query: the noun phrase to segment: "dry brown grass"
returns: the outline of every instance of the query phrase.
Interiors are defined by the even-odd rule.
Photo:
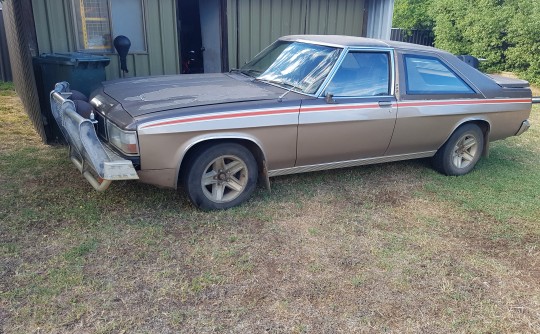
[[[33,129],[27,116],[21,112],[21,103],[19,98],[14,91],[0,91],[3,93],[0,97],[1,101],[0,106],[0,151],[19,147],[22,145],[26,146],[31,145],[39,145],[40,140]]]
[[[117,183],[105,194],[92,192],[65,157],[65,149],[42,146],[32,131],[14,96],[0,96],[0,105],[11,105],[11,112],[0,114],[0,124],[16,131],[3,132],[0,154],[0,243],[0,327],[4,333],[222,333],[351,333],[374,332],[407,333],[540,333],[540,227],[537,213],[526,215],[512,211],[509,218],[498,218],[487,208],[472,208],[454,199],[452,188],[438,188],[436,175],[424,160],[275,178],[271,195],[261,189],[247,205],[224,212],[205,213],[194,209],[181,194],[134,183]],[[517,146],[531,157],[529,161],[513,155],[511,168],[523,163],[529,168],[538,168],[539,129],[533,128],[531,132],[495,147],[498,151]],[[539,208],[540,189],[529,201]],[[540,115],[536,108],[532,121],[540,124]],[[502,192],[509,185],[500,179]],[[473,172],[472,181],[483,177]]]

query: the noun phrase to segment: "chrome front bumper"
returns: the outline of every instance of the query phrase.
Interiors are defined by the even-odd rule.
[[[63,134],[69,145],[69,155],[71,160],[82,174],[97,191],[103,191],[107,189],[113,180],[131,180],[139,178],[131,161],[121,158],[101,143],[97,136],[94,125],[92,120],[83,117],[77,113],[75,104],[67,98],[71,95],[68,82],[57,83],[54,90],[50,94],[51,111]]]

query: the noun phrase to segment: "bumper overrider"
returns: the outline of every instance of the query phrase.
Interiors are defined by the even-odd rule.
[[[112,181],[119,180],[131,180],[139,178],[132,162],[121,157],[101,143],[98,137],[94,126],[95,120],[86,118],[82,116],[77,112],[74,102],[68,99],[71,94],[68,82],[57,83],[54,90],[50,94],[51,111],[69,146],[69,155],[71,160],[82,174],[97,191],[103,191],[108,188]]]

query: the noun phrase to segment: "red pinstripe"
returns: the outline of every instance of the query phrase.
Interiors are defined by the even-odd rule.
[[[297,108],[292,109],[270,110],[259,111],[241,112],[231,114],[217,115],[213,115],[205,116],[183,119],[166,121],[148,125],[147,126],[143,126],[140,128],[148,128],[152,127],[168,125],[185,123],[190,122],[210,120],[223,119],[240,117],[257,116],[280,114],[287,113],[298,112]]]
[[[230,114],[221,114],[204,116],[181,119],[172,120],[141,126],[141,129],[154,127],[192,122],[211,120],[225,119],[241,117],[260,116],[283,114],[298,112],[298,108],[292,108],[288,109],[283,109],[273,110],[271,109],[256,111],[239,112]],[[437,101],[428,101],[420,102],[414,101],[393,103],[392,106],[416,107],[429,106],[465,105],[491,104],[498,103],[531,103],[532,99],[485,99],[487,100]],[[370,103],[368,104],[327,106],[315,107],[305,107],[300,109],[300,112],[311,112],[324,111],[341,110],[364,109],[377,108],[380,106],[376,103]]]

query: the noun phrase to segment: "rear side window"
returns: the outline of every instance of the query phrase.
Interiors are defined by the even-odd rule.
[[[430,57],[405,55],[405,60],[406,74],[407,94],[474,94],[475,92],[467,84],[439,59]]]

